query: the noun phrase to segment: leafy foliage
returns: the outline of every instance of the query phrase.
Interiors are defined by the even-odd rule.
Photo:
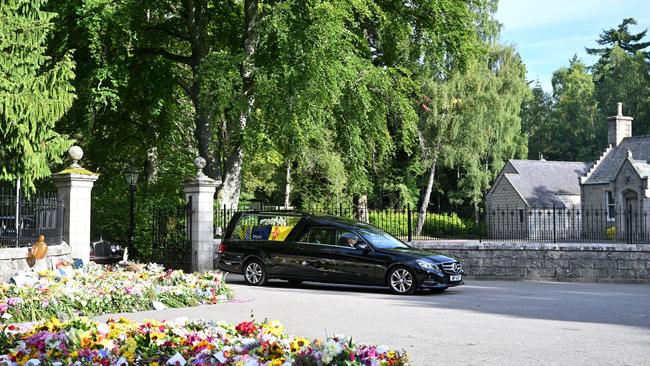
[[[554,160],[591,161],[595,160],[607,143],[607,129],[606,118],[616,114],[616,103],[623,102],[624,113],[634,118],[633,135],[650,134],[650,63],[647,49],[650,43],[644,40],[647,32],[631,33],[628,26],[637,24],[634,18],[627,18],[616,28],[605,30],[597,41],[601,48],[587,49],[587,53],[600,56],[595,65],[589,67],[576,57],[571,59],[568,67],[561,68],[554,73],[552,97],[538,87],[533,88],[533,98],[525,103],[522,115],[524,130],[529,134],[529,158],[536,159],[542,154],[546,158]]]
[[[0,3],[0,133],[2,140],[0,147],[0,180],[13,181],[19,178],[27,192],[32,192],[35,188],[35,181],[51,175],[50,166],[61,162],[61,154],[73,144],[71,139],[54,131],[53,127],[71,106],[75,96],[73,87],[70,82],[74,77],[74,64],[71,53],[66,53],[59,62],[52,62],[46,54],[46,41],[52,26],[53,13],[42,11],[45,0],[9,0]]]
[[[131,164],[144,173],[136,195],[138,226],[151,226],[151,219],[140,217],[155,208],[183,203],[180,181],[194,172],[190,163],[197,154],[208,159],[207,174],[224,182],[219,203],[236,205],[240,198],[259,199],[270,205],[344,204],[368,200],[372,205],[402,209],[407,204],[426,212],[433,196],[438,206],[469,206],[478,211],[483,196],[507,159],[523,157],[587,161],[595,159],[604,145],[605,119],[617,101],[624,101],[626,112],[635,117],[635,133],[647,133],[650,128],[650,91],[645,32],[630,32],[635,19],[625,19],[619,27],[605,31],[597,42],[603,47],[589,51],[602,57],[592,68],[575,58],[554,74],[552,95],[544,92],[539,85],[527,86],[525,66],[514,48],[499,44],[499,25],[494,18],[496,0],[449,0],[397,2],[364,0],[209,1],[205,0],[122,1],[86,0],[12,1],[3,3],[0,35],[25,34],[0,38],[5,50],[16,50],[0,62],[3,143],[0,154],[3,165],[0,179],[12,180],[18,175],[46,176],[70,141],[68,134],[86,149],[85,166],[103,174],[93,193],[93,235],[122,240],[128,221],[128,189],[121,179],[122,169]],[[24,7],[37,15],[21,20],[14,7]],[[42,100],[16,98],[29,89]],[[25,21],[34,23],[25,33],[15,32]],[[59,17],[37,10],[44,6]],[[72,79],[73,54],[77,78]]]

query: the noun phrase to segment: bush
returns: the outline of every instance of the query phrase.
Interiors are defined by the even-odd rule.
[[[430,237],[434,238],[444,236],[461,236],[470,237],[479,235],[482,231],[482,226],[477,224],[471,219],[460,218],[456,213],[427,213],[422,231],[421,236]],[[408,236],[408,213],[404,210],[378,210],[369,212],[368,217],[370,223],[395,236],[402,237]],[[412,212],[411,217],[412,234],[415,235],[415,230],[419,214]]]

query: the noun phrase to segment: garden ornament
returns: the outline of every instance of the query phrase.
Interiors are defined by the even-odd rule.
[[[205,176],[203,169],[206,165],[206,161],[203,157],[199,156],[194,159],[194,166],[195,166],[197,170],[196,175],[197,178],[201,178]]]
[[[40,234],[37,240],[34,244],[31,249],[32,254],[35,258],[37,260],[44,259],[47,254],[47,245],[44,240],[45,240],[45,236]]]
[[[81,167],[78,162],[83,156],[83,151],[81,147],[75,145],[69,148],[68,153],[72,161],[70,168],[78,169],[82,168]]]
[[[44,240],[45,240],[45,236],[40,234],[37,240],[28,251],[27,262],[30,267],[34,266],[37,260],[44,259],[47,254],[48,249],[46,244]]]

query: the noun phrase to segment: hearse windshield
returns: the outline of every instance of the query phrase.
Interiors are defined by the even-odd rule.
[[[377,230],[364,229],[359,231],[364,239],[373,245],[376,249],[388,249],[409,248],[409,246],[387,233]]]

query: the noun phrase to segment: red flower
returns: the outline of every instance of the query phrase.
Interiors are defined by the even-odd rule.
[[[240,333],[247,336],[251,336],[253,334],[257,331],[257,329],[256,325],[252,322],[243,322],[236,325],[235,329]]]

